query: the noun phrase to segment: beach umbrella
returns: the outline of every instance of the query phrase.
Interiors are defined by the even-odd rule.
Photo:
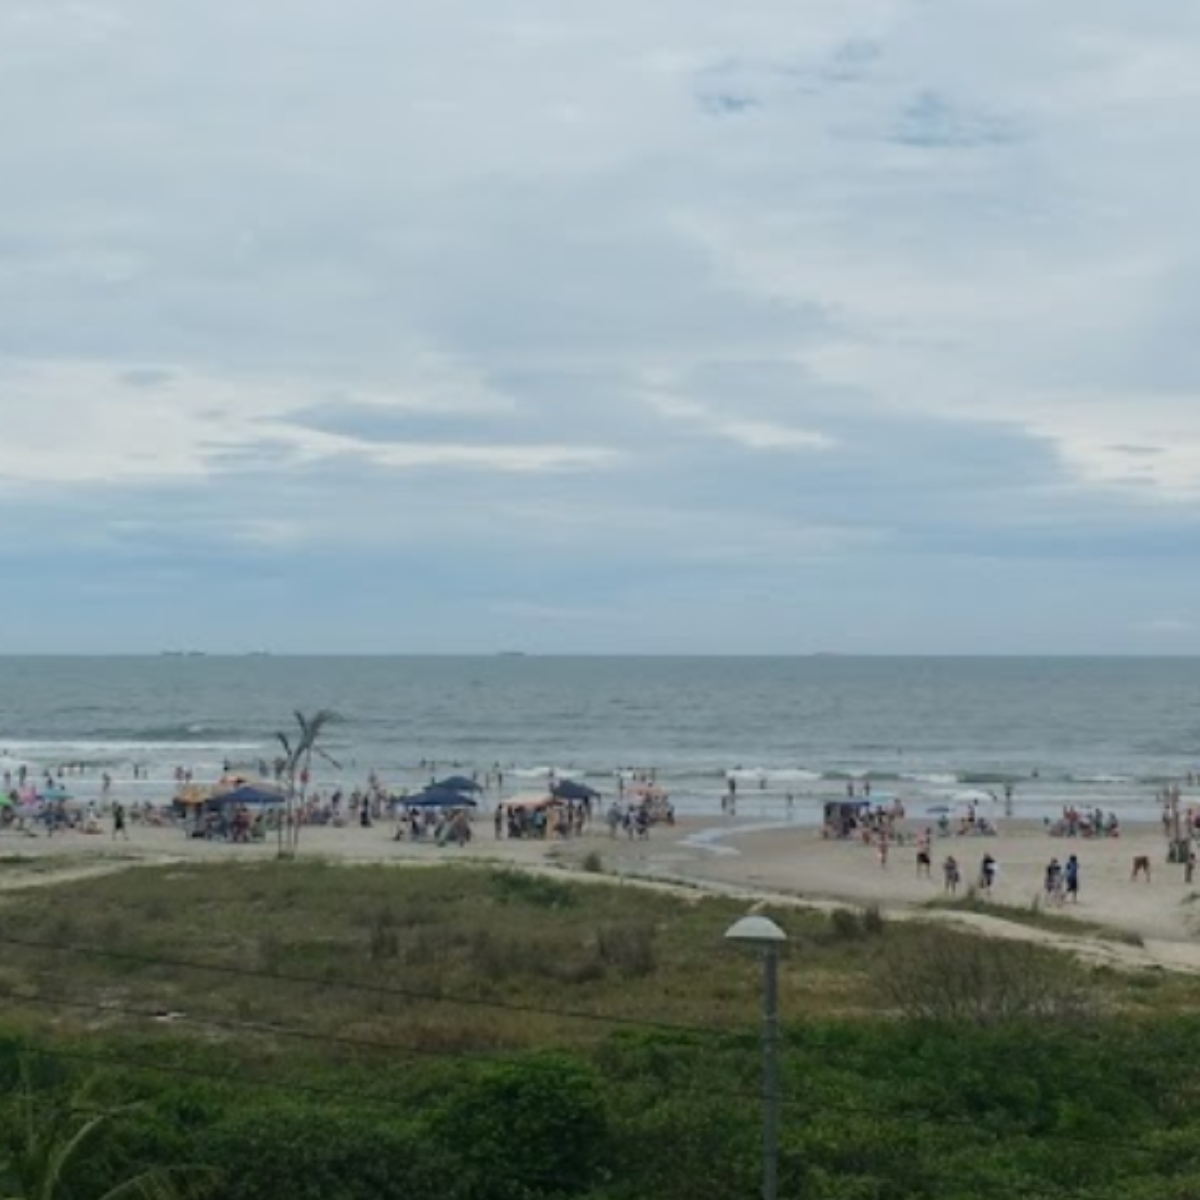
[[[993,793],[979,789],[968,789],[955,793],[951,798],[953,802],[960,804],[979,804],[995,802],[996,797]]]
[[[457,793],[470,793],[479,792],[484,790],[477,781],[461,775],[457,775],[429,784],[429,791],[447,791]]]
[[[565,779],[554,782],[551,791],[553,796],[557,799],[571,801],[579,801],[599,799],[600,793],[588,786],[569,779]]]
[[[246,785],[230,791],[216,794],[209,798],[208,803],[215,806],[234,805],[243,805],[248,807],[283,804],[284,796],[277,791]]]

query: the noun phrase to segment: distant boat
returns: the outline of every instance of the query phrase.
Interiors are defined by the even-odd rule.
[[[507,650],[505,651],[499,651],[497,655],[498,657],[507,658],[520,658],[527,657],[527,652],[511,650]]]

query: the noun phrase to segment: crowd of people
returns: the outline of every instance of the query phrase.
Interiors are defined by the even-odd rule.
[[[1068,806],[1063,809],[1062,817],[1058,821],[1047,822],[1049,831],[1052,836],[1093,838],[1100,837],[1120,837],[1120,823],[1115,813],[1110,812],[1106,814],[1098,807],[1093,810],[1081,810],[1074,806]]]

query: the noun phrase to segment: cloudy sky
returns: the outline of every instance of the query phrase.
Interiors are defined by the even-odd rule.
[[[1163,0],[615,0],[591,6],[559,0],[0,0],[0,650],[628,651],[637,652],[1200,652],[1200,5]]]

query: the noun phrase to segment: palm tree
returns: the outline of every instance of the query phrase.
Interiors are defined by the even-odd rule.
[[[316,743],[326,727],[340,719],[332,710],[322,709],[308,717],[298,709],[294,714],[299,732],[291,739],[283,731],[276,734],[285,754],[279,766],[281,775],[286,782],[286,821],[281,824],[279,832],[279,857],[295,857],[300,834],[299,809],[303,808],[307,795],[313,757],[318,756],[340,770],[340,765]]]
[[[0,1153],[0,1200],[62,1200],[78,1196],[79,1163],[116,1124],[144,1107],[138,1104],[104,1105],[94,1100],[95,1081],[83,1085],[69,1098],[42,1099],[31,1080],[27,1066],[23,1063],[21,1084],[8,1113]],[[188,1168],[169,1169],[157,1167],[140,1170],[96,1196],[94,1200],[180,1200],[201,1195],[214,1182],[211,1172]],[[67,1184],[70,1175],[75,1175],[74,1187]]]

